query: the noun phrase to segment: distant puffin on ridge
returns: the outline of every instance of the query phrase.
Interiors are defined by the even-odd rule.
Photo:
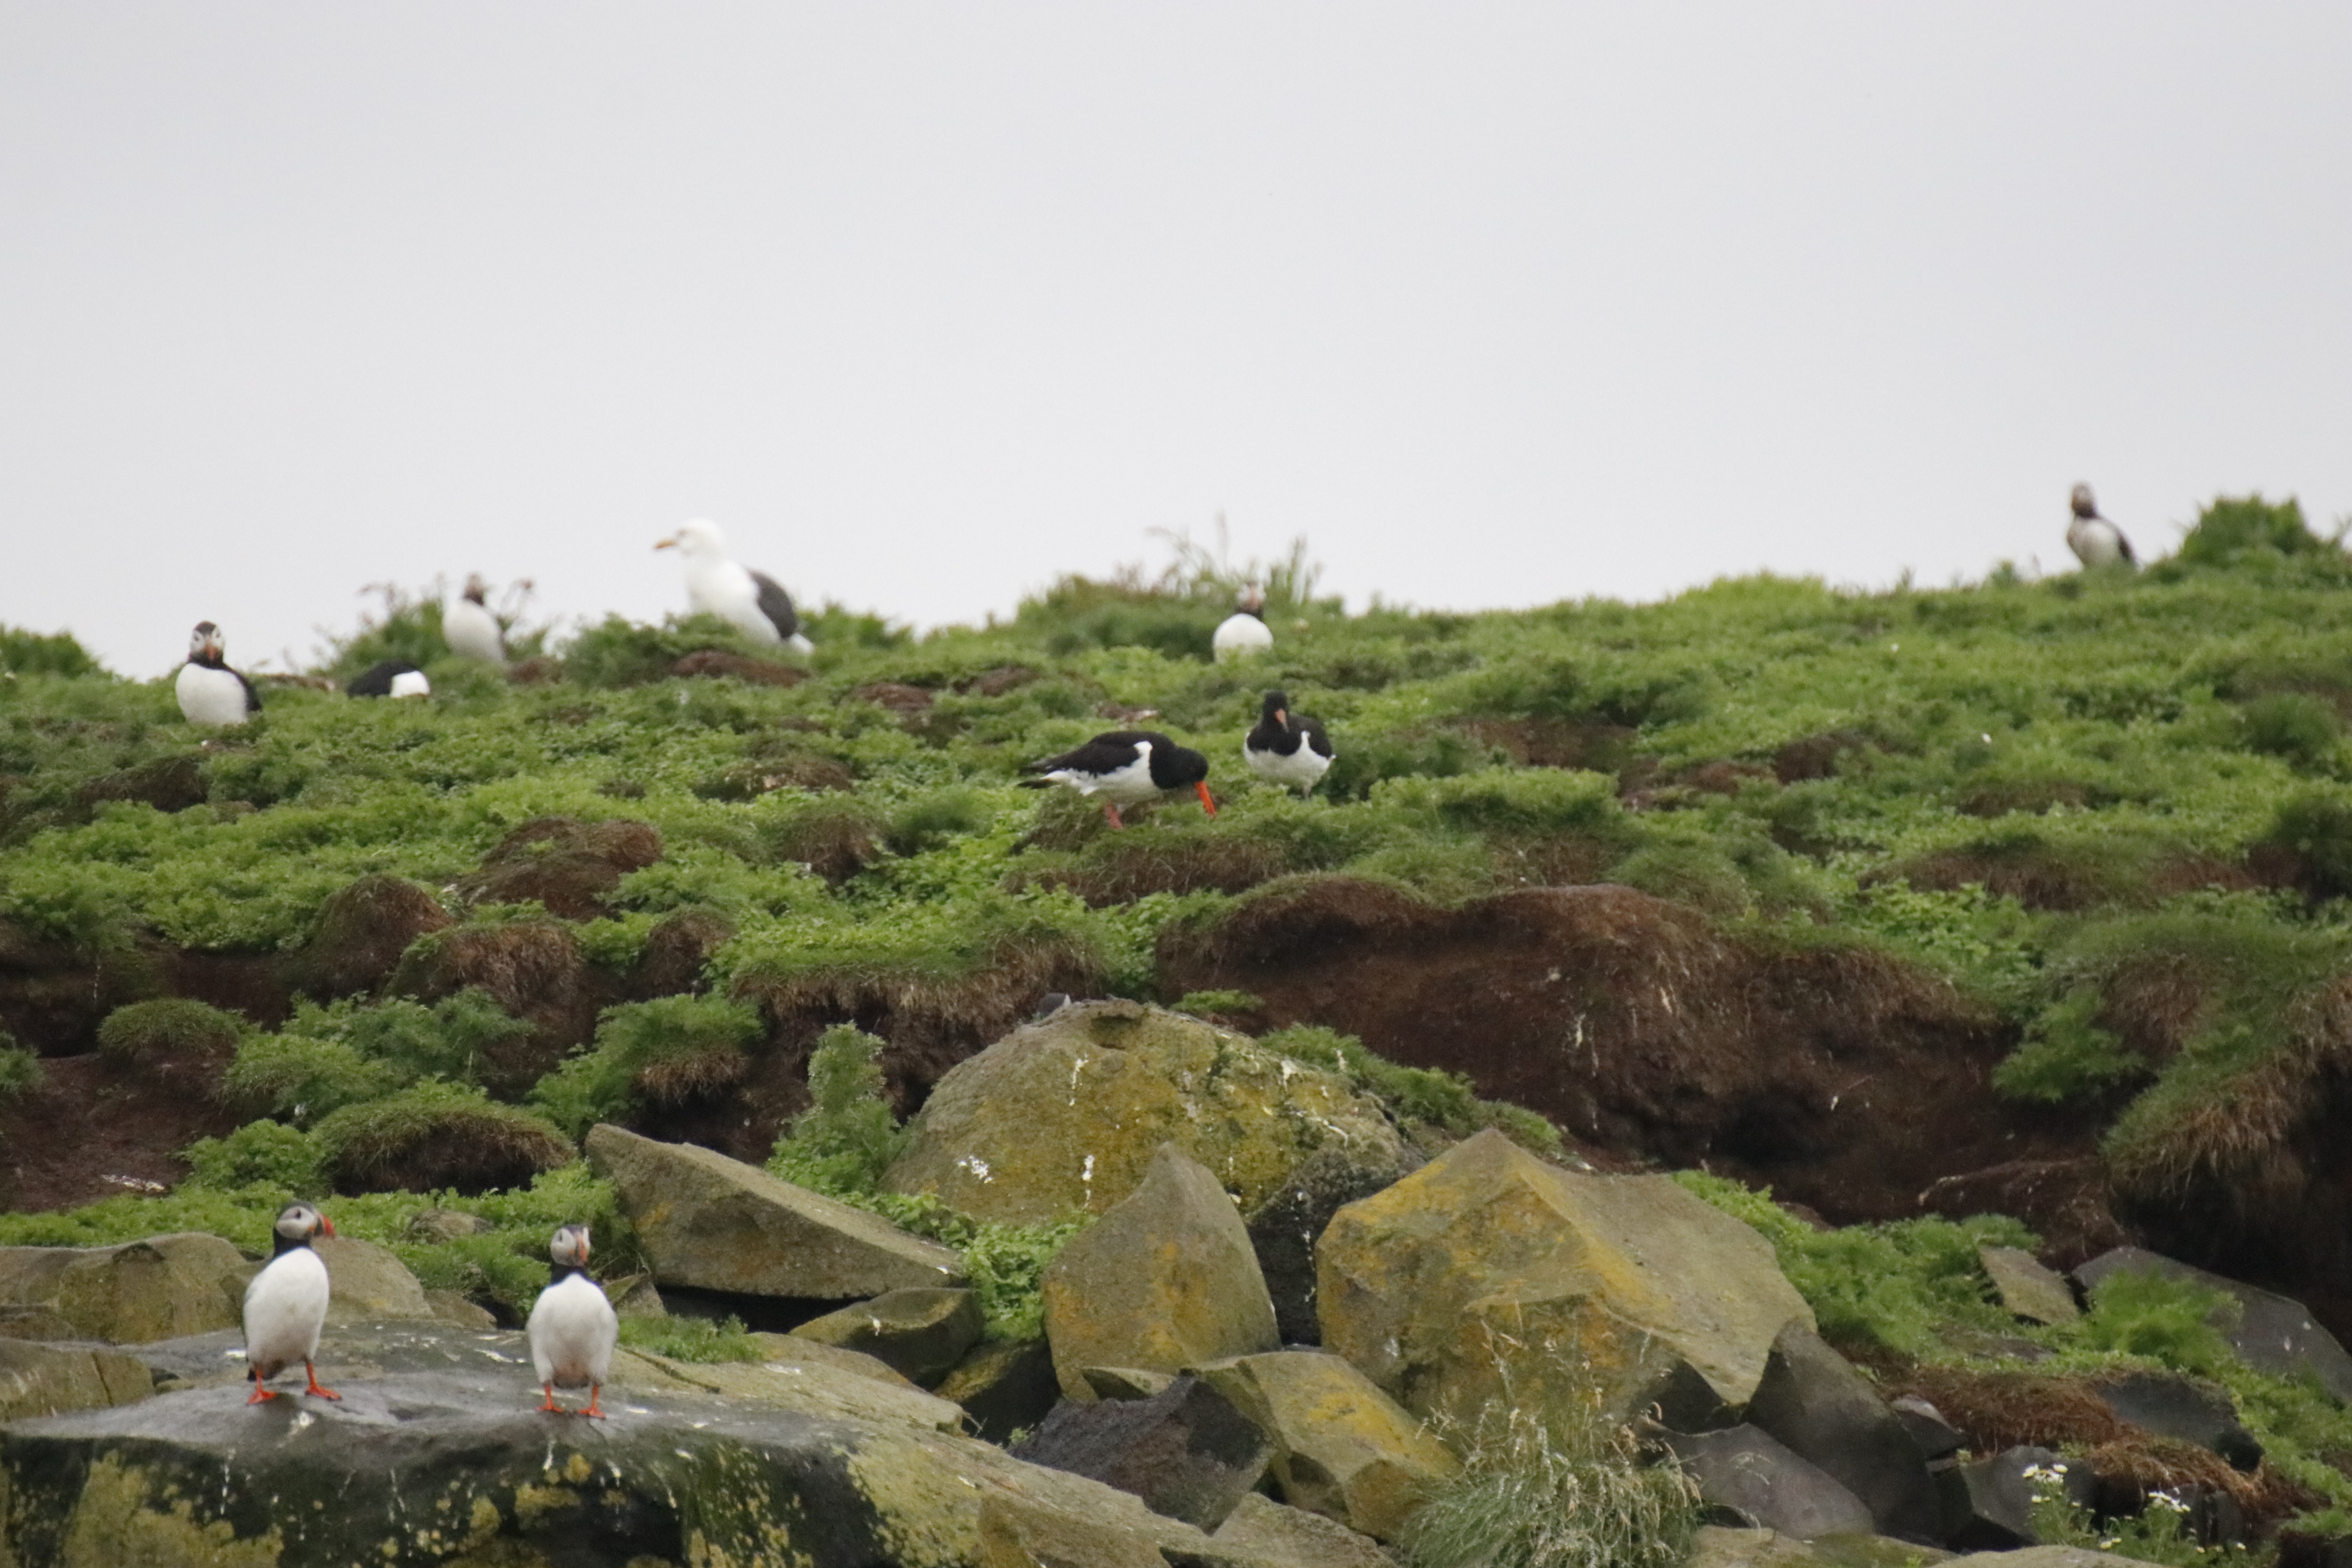
[[[210,727],[228,727],[247,723],[261,708],[261,700],[247,678],[226,665],[223,656],[226,639],[215,624],[203,620],[193,628],[189,654],[175,680],[175,694],[184,717],[193,724]]]
[[[1265,694],[1261,720],[1244,740],[1243,755],[1251,769],[1262,778],[1307,795],[1331,764],[1334,754],[1320,721],[1290,711],[1286,693],[1275,689]]]
[[[676,548],[683,560],[688,601],[693,611],[716,615],[740,627],[756,641],[787,647],[804,657],[814,652],[814,645],[799,632],[800,618],[786,591],[772,578],[740,564],[727,554],[725,537],[717,524],[698,518],[683,524],[674,535],[656,543],[656,550]]]
[[[507,659],[502,626],[486,604],[486,585],[478,574],[470,574],[461,595],[451,599],[444,606],[442,620],[443,634],[453,653],[489,664],[503,665]]]
[[[425,674],[411,661],[395,658],[381,660],[348,682],[345,689],[347,695],[357,698],[416,698],[431,696],[431,688]]]
[[[1237,610],[1218,626],[1213,637],[1213,658],[1220,663],[1265,652],[1274,646],[1273,635],[1262,617],[1265,596],[1261,585],[1254,583],[1245,586],[1236,597]]]
[[[1123,731],[1102,733],[1071,752],[1026,765],[1024,771],[1044,776],[1023,781],[1024,787],[1041,788],[1058,783],[1087,797],[1102,796],[1106,816],[1114,829],[1124,828],[1118,807],[1136,805],[1187,785],[1193,786],[1205,811],[1213,816],[1217,809],[1205,784],[1209,763],[1202,753],[1180,746],[1166,735],[1156,731]]]
[[[2119,563],[2137,566],[2137,558],[2127,539],[2116,525],[2098,513],[2091,487],[2086,482],[2074,485],[2071,497],[2072,520],[2066,532],[2066,542],[2085,568],[2112,566]]]

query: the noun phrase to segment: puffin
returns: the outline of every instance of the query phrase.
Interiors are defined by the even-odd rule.
[[[2080,482],[2074,487],[2071,497],[2072,520],[2066,532],[2067,544],[2085,568],[2105,567],[2121,563],[2137,567],[2137,560],[2129,541],[2113,522],[2099,515],[2090,485]]]
[[[1209,763],[1202,753],[1180,746],[1165,734],[1142,730],[1103,732],[1072,752],[1029,764],[1023,771],[1044,776],[1023,781],[1024,787],[1044,788],[1054,783],[1066,785],[1085,796],[1103,796],[1105,814],[1113,829],[1124,828],[1118,806],[1135,805],[1189,784],[1194,788],[1207,814],[1213,816],[1217,809],[1205,783]]]
[[[274,1257],[249,1282],[243,1299],[243,1325],[249,1380],[255,1384],[247,1405],[258,1404],[278,1396],[266,1386],[268,1380],[298,1361],[305,1367],[308,1394],[337,1401],[342,1396],[318,1384],[313,1363],[331,1294],[328,1268],[311,1246],[315,1236],[335,1236],[331,1222],[307,1203],[296,1202],[282,1209],[274,1225]]]
[[[226,666],[222,656],[226,642],[217,626],[204,620],[193,629],[188,658],[176,677],[175,692],[183,715],[190,723],[208,727],[226,727],[246,724],[261,707],[261,700],[247,678]]]
[[[1243,756],[1256,775],[1286,788],[1297,787],[1307,796],[1331,764],[1334,754],[1320,721],[1291,711],[1286,694],[1279,689],[1265,694],[1260,721],[1244,737]]]
[[[346,684],[346,694],[352,697],[420,698],[431,696],[431,688],[425,674],[411,661],[398,658],[386,658],[376,663]]]
[[[1237,610],[1218,626],[1213,637],[1213,657],[1220,662],[1253,656],[1271,649],[1275,640],[1263,617],[1265,594],[1261,585],[1253,583],[1245,586],[1237,596]]]
[[[453,653],[486,663],[502,666],[507,658],[502,628],[496,616],[486,606],[486,584],[478,573],[469,574],[461,596],[447,601],[443,611],[442,630]]]
[[[770,576],[744,567],[727,554],[724,534],[715,523],[697,518],[683,524],[673,536],[656,542],[655,549],[677,549],[684,564],[688,602],[693,611],[716,615],[740,627],[757,642],[785,647],[804,657],[814,652],[814,645],[799,632],[800,618],[786,591]]]
[[[597,1406],[602,1384],[607,1378],[617,1338],[617,1316],[601,1287],[589,1275],[590,1226],[568,1223],[557,1228],[551,1241],[551,1279],[535,1301],[527,1320],[527,1333],[536,1371],[545,1396],[541,1411],[563,1413],[555,1401],[554,1387],[590,1387],[589,1401],[580,1414],[601,1420],[607,1417]]]

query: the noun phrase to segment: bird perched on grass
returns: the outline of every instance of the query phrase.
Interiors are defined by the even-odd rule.
[[[305,1367],[308,1394],[337,1401],[341,1395],[319,1384],[313,1363],[331,1290],[327,1268],[311,1245],[314,1237],[335,1235],[331,1223],[310,1205],[299,1202],[285,1206],[274,1224],[274,1257],[249,1282],[243,1299],[243,1324],[249,1379],[255,1384],[248,1405],[278,1397],[266,1386],[268,1380],[298,1361]]]
[[[618,1333],[617,1316],[603,1289],[587,1273],[591,1247],[589,1225],[567,1224],[557,1228],[551,1241],[551,1279],[533,1305],[525,1325],[535,1368],[545,1395],[541,1411],[562,1413],[555,1399],[555,1387],[591,1389],[587,1404],[579,1413],[600,1420],[606,1416],[597,1406],[602,1383],[607,1379]]]
[[[502,626],[486,604],[487,587],[478,574],[469,574],[461,595],[446,602],[442,617],[443,635],[454,653],[488,664],[502,665],[507,660]]]
[[[1118,809],[1191,784],[1211,816],[1217,809],[1205,784],[1209,763],[1202,753],[1179,745],[1164,733],[1139,731],[1119,731],[1100,734],[1071,752],[1030,764],[1023,771],[1044,776],[1024,781],[1024,786],[1041,788],[1055,783],[1073,789],[1085,797],[1101,796],[1106,816],[1114,830],[1125,826]]]
[[[673,536],[656,543],[655,549],[677,549],[683,563],[689,606],[696,612],[716,615],[740,627],[759,643],[786,647],[805,657],[814,648],[799,629],[799,616],[787,593],[774,579],[741,565],[728,555],[724,535],[715,523],[698,519],[685,522]]]
[[[381,660],[347,683],[345,689],[348,696],[373,698],[416,698],[431,696],[430,683],[423,670],[410,661],[395,658]]]
[[[215,624],[205,620],[196,625],[192,633],[189,654],[175,680],[175,695],[184,716],[190,723],[210,727],[226,727],[243,724],[261,709],[260,698],[247,678],[226,666],[224,660],[225,637]]]
[[[1263,617],[1265,593],[1259,584],[1250,584],[1237,596],[1237,610],[1218,626],[1213,637],[1213,650],[1215,660],[1222,662],[1270,651],[1275,640]]]
[[[1265,692],[1260,721],[1244,739],[1243,758],[1258,776],[1287,788],[1296,787],[1306,796],[1331,765],[1334,754],[1320,721],[1290,711],[1288,697],[1281,690]]]
[[[2136,556],[2127,539],[2115,523],[2099,515],[2090,485],[2079,483],[2074,487],[2071,497],[2072,520],[2066,532],[2066,543],[2086,569],[2122,564],[2137,566]]]

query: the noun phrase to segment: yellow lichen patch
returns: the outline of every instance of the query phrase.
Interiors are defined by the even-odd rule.
[[[150,1500],[150,1486],[144,1475],[107,1456],[92,1466],[77,1502],[63,1542],[62,1568],[272,1568],[279,1562],[283,1544],[276,1528],[264,1536],[239,1540],[226,1521],[198,1522],[189,1501],[177,1498],[160,1510]]]
[[[521,1522],[533,1522],[550,1512],[580,1506],[581,1499],[577,1491],[569,1487],[526,1485],[518,1485],[515,1491],[514,1510],[517,1520]]]

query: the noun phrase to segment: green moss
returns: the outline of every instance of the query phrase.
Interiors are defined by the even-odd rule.
[[[619,1321],[622,1344],[680,1362],[703,1363],[762,1361],[766,1354],[760,1342],[750,1334],[740,1319],[731,1315],[720,1320],[670,1315],[625,1317]]]
[[[571,1137],[579,1138],[598,1122],[625,1121],[643,1102],[679,1102],[732,1081],[745,1067],[745,1047],[761,1035],[762,1025],[755,1007],[716,996],[675,995],[607,1008],[600,1016],[595,1037],[590,1048],[569,1058],[534,1088],[531,1101]]]
[[[233,1052],[248,1027],[243,1018],[191,998],[163,998],[132,1004],[114,1010],[101,1024],[98,1036],[100,1050],[125,1062],[158,1062],[213,1056],[225,1058]]]
[[[37,1056],[16,1046],[13,1037],[0,1029],[0,1104],[35,1089],[45,1080],[45,1073]]]

